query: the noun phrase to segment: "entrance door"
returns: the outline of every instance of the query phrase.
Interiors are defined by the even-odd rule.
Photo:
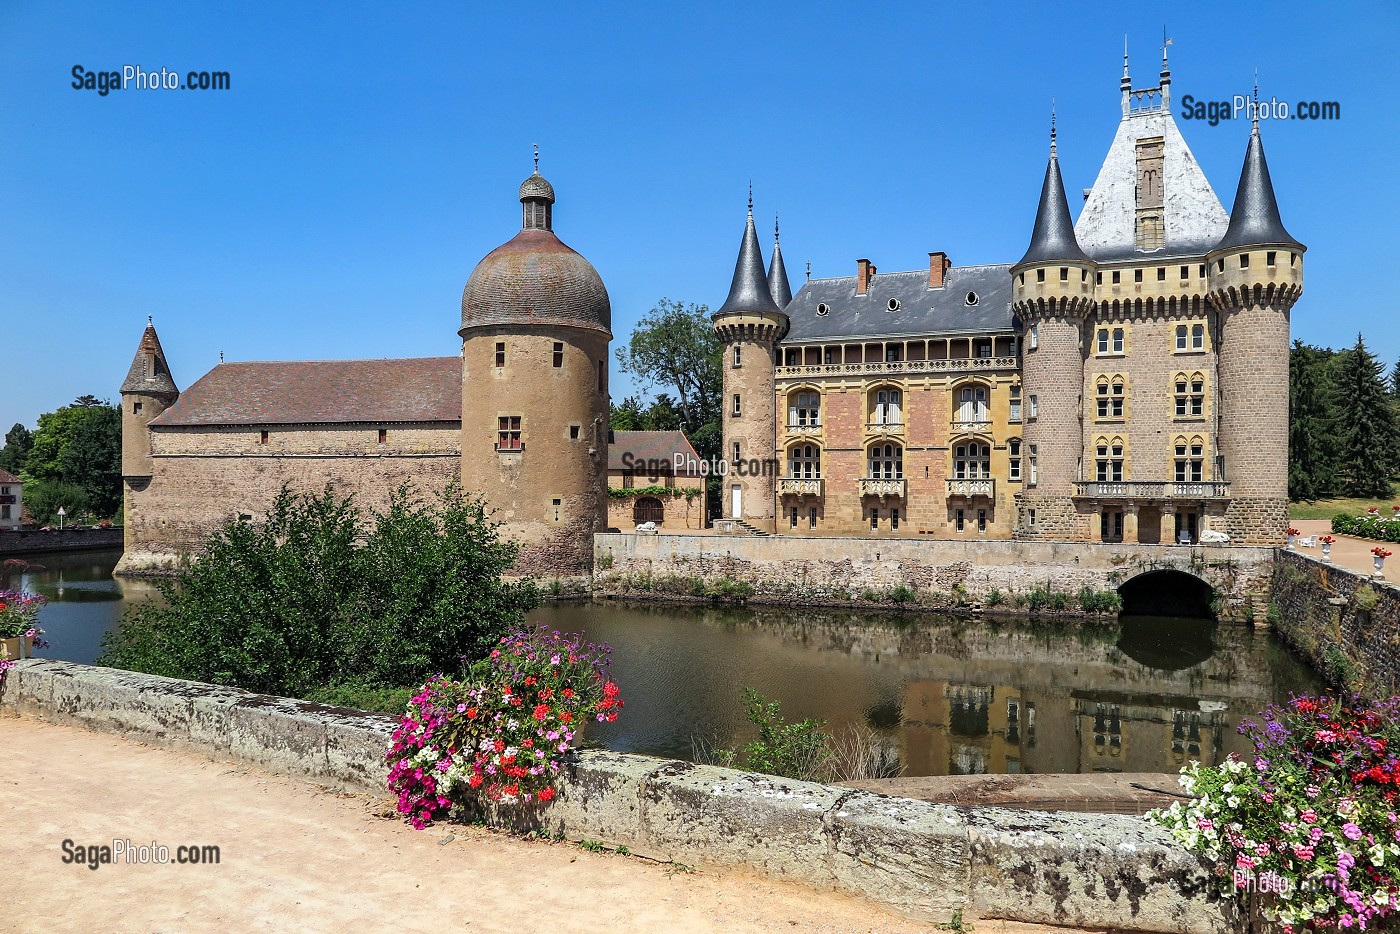
[[[731,517],[737,519],[742,518],[742,486],[736,484],[732,486],[731,501]]]

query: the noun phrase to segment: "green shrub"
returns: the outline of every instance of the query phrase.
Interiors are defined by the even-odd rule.
[[[746,719],[758,728],[758,737],[744,748],[744,766],[750,770],[800,780],[819,780],[825,772],[830,754],[827,745],[828,736],[823,731],[824,721],[810,718],[788,723],[782,716],[779,703],[768,699],[747,686],[743,692]]]
[[[1102,614],[1119,612],[1122,607],[1122,601],[1120,595],[1114,590],[1098,590],[1086,585],[1082,587],[1079,596],[1081,607],[1085,613]]]
[[[409,701],[422,687],[389,687],[350,683],[339,683],[311,690],[305,695],[305,699],[322,704],[374,712],[402,715],[407,708]]]
[[[872,589],[868,589],[863,590],[860,596],[860,599],[867,602],[878,602],[880,598],[880,595]]]
[[[1350,516],[1339,514],[1332,519],[1331,529],[1335,533],[1388,542],[1400,542],[1400,521],[1396,521],[1392,518],[1379,515]]]
[[[1001,605],[1005,600],[1005,596],[998,588],[992,588],[988,593],[985,602],[988,607],[995,607]]]
[[[889,592],[888,597],[891,602],[898,603],[906,603],[914,600],[916,594],[914,589],[902,584],[892,588]]]
[[[500,538],[498,525],[489,520],[480,500],[465,497],[454,485],[426,503],[405,486],[395,491],[385,512],[366,518],[350,497],[342,499],[328,486],[322,494],[297,494],[284,487],[261,521],[230,521],[171,579],[160,585],[165,604],[144,604],[130,611],[105,641],[104,664],[156,674],[239,687],[257,692],[304,697],[329,685],[352,684],[385,687],[419,684],[434,673],[460,670],[463,658],[481,658],[540,601],[534,583],[502,581],[517,557],[517,546]]]
[[[1368,583],[1362,585],[1354,592],[1353,597],[1358,609],[1367,612],[1373,611],[1379,603],[1380,594]]]

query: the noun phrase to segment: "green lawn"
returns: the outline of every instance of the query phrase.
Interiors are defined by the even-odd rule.
[[[1390,506],[1398,501],[1394,499],[1379,500],[1360,498],[1339,498],[1341,499],[1320,500],[1309,502],[1293,502],[1289,504],[1289,515],[1291,519],[1330,519],[1339,513],[1354,516],[1362,515],[1371,507],[1378,507],[1387,518],[1392,514]]]

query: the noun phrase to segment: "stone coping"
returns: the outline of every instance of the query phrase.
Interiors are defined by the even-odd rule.
[[[1224,934],[1242,928],[1231,902],[1216,895],[1204,866],[1159,829],[1133,816],[1059,813],[939,804],[720,768],[605,751],[580,751],[567,768],[556,800],[528,814],[485,814],[495,824],[629,847],[640,854],[687,864],[737,865],[788,880],[863,896],[931,922],[946,923],[958,909],[972,917],[1141,932]],[[0,694],[0,712],[80,725],[142,741],[194,748],[277,772],[365,792],[384,793],[384,755],[396,718],[200,683],[52,660],[27,660],[10,669]]]

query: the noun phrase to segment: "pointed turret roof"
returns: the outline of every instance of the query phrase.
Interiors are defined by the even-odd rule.
[[[127,376],[120,389],[120,393],[165,394],[178,395],[179,391],[174,381],[153,323],[149,320]]]
[[[1034,227],[1029,247],[1017,265],[1057,261],[1089,262],[1089,258],[1080,247],[1076,238],[1059,167],[1054,135],[1052,130],[1051,148]]]
[[[768,271],[767,278],[770,294],[775,304],[781,309],[785,308],[792,300],[792,293],[781,252],[778,223],[775,217],[775,243]]]
[[[1258,245],[1275,245],[1303,247],[1283,226],[1256,121],[1252,129],[1228,227],[1216,250]]]
[[[780,312],[778,305],[774,302],[764,270],[763,261],[750,202],[746,226],[728,297],[714,316],[739,312]]]

